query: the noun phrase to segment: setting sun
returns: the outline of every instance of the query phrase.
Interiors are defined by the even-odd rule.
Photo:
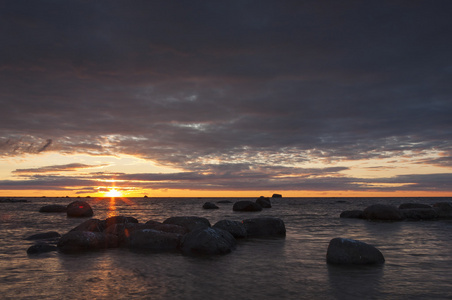
[[[105,195],[105,196],[110,197],[121,197],[122,195],[123,194],[119,191],[115,189],[112,189],[108,191]]]

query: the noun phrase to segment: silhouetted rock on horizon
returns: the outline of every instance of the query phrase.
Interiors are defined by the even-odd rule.
[[[39,212],[44,213],[63,213],[67,211],[67,206],[61,205],[53,204],[51,205],[47,205],[40,208]]]
[[[238,221],[224,220],[220,220],[211,227],[216,228],[217,228],[228,231],[230,233],[236,238],[246,238],[247,236],[247,232],[245,227],[243,223]]]
[[[167,219],[162,223],[165,224],[171,224],[178,225],[184,227],[189,231],[192,231],[200,227],[202,228],[211,227],[210,223],[206,218],[193,216],[182,216],[178,217],[171,217]]]
[[[234,237],[228,232],[222,229],[209,227],[210,228],[199,228],[194,230],[187,234],[182,238],[182,242],[181,249],[182,253],[186,255],[218,255],[227,254],[233,251],[236,247],[236,241]]]
[[[140,229],[132,232],[127,240],[127,247],[134,249],[140,249],[154,251],[174,251],[178,249],[180,244],[181,239],[183,235],[179,234],[160,231],[153,229]]]
[[[335,238],[330,241],[327,251],[326,259],[329,264],[359,265],[380,264],[384,263],[385,259],[382,253],[375,247],[371,245],[356,240],[341,238]]]
[[[344,211],[340,214],[340,218],[352,218],[363,219],[363,210],[347,210],[349,211]]]
[[[428,208],[432,208],[432,206],[426,204],[416,203],[404,203],[400,205],[399,204],[399,209],[411,209]]]
[[[363,219],[374,220],[395,221],[399,221],[404,219],[404,216],[398,208],[390,205],[378,204],[374,204],[364,209],[363,214]]]
[[[280,194],[274,194],[273,193],[272,198],[282,198],[282,195]]]
[[[57,232],[53,231],[49,231],[51,232],[40,233],[29,236],[26,238],[24,239],[29,240],[39,240],[52,239],[56,239],[62,236]]]
[[[219,209],[219,207],[215,204],[211,202],[206,202],[205,204],[204,202],[203,209]]]
[[[247,219],[242,221],[246,230],[248,237],[286,237],[286,230],[285,225],[282,219],[269,217],[263,217],[261,218],[257,218]]]
[[[59,251],[68,253],[84,251],[97,250],[109,248],[113,248],[118,247],[118,240],[117,236],[100,232],[80,231],[71,231],[61,237],[57,245]]]
[[[263,208],[270,208],[272,207],[271,203],[270,198],[262,196],[260,196],[255,202],[261,206]]]
[[[262,205],[261,207],[258,203],[251,201],[246,200],[244,201],[239,201],[234,203],[233,207],[233,211],[238,211],[255,212],[262,211]]]
[[[66,212],[68,217],[89,217],[93,216],[93,211],[91,207],[86,201],[82,201],[78,200],[71,203],[67,206],[67,210]]]
[[[0,198],[0,203],[17,203],[30,202],[26,199],[12,198]]]

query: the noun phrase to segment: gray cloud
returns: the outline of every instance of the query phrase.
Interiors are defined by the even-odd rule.
[[[283,167],[318,159],[328,161],[399,156],[412,152],[441,151],[447,155],[440,159],[423,162],[450,167],[452,126],[450,119],[452,112],[452,40],[451,1],[440,0],[435,2],[387,1],[359,3],[355,1],[229,1],[225,2],[185,1],[174,3],[166,1],[136,1],[132,4],[119,1],[52,1],[26,2],[20,1],[2,1],[0,12],[0,106],[0,155],[8,156],[52,150],[64,153],[115,154],[131,154],[183,169],[189,174],[204,171],[221,176],[225,170],[208,163],[212,160],[222,161],[222,168],[228,165],[262,168]],[[312,185],[328,189],[337,188],[334,183],[345,179],[325,179],[328,185],[312,181]],[[298,187],[293,181],[276,180],[267,183],[292,188]],[[229,182],[241,187],[240,183],[231,178]]]

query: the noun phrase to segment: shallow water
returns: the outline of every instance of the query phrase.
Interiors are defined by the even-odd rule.
[[[134,216],[143,223],[149,220],[164,221],[167,217],[189,215],[206,217],[213,224],[222,219],[239,220],[261,216],[279,217],[284,220],[287,231],[286,239],[249,239],[240,241],[236,250],[229,255],[208,257],[189,257],[176,253],[157,253],[135,252],[125,249],[110,249],[103,251],[68,255],[54,252],[32,256],[27,256],[26,249],[34,243],[23,238],[39,232],[58,231],[61,235],[81,223],[84,219],[67,218],[65,214],[44,214],[38,212],[40,207],[50,204],[67,204],[76,199],[60,198],[28,198],[28,203],[0,203],[0,291],[3,299],[22,299],[36,297],[48,299],[452,299],[452,221],[378,222],[339,218],[340,211],[354,209],[363,209],[370,204],[383,203],[398,205],[405,202],[432,203],[452,200],[448,198],[293,198],[273,199],[273,207],[257,213],[232,212],[232,204],[218,204],[219,210],[202,210],[202,204],[207,201],[215,202],[221,199],[175,198],[137,198],[109,200],[86,199],[94,209],[96,218],[102,219],[114,215]],[[385,265],[368,267],[342,267],[326,265],[325,256],[329,241],[336,237],[352,238],[374,245],[382,252],[386,260]]]

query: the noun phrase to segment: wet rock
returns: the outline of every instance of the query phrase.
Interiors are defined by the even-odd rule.
[[[399,209],[393,206],[389,205],[380,204],[376,204],[368,207],[363,211],[363,219],[374,220],[397,221],[403,220],[404,216]]]
[[[172,233],[160,231],[152,229],[140,229],[132,232],[129,237],[127,244],[129,248],[136,249],[144,249],[152,251],[174,251],[178,249],[181,241],[182,235],[176,233]]]
[[[162,223],[165,224],[171,224],[178,225],[184,227],[189,231],[192,231],[200,227],[202,228],[211,227],[210,223],[206,218],[193,216],[182,216],[178,217],[171,217],[167,219]]]
[[[438,213],[439,217],[445,219],[452,219],[452,203],[448,202],[440,202],[433,204],[433,206],[434,210]]]
[[[87,202],[78,200],[71,203],[67,206],[67,210],[66,212],[68,217],[89,217],[93,216],[93,211],[91,207]]]
[[[62,213],[67,211],[67,206],[54,204],[52,205],[48,205],[44,206],[39,209],[39,212],[44,213]]]
[[[118,247],[118,240],[117,236],[100,232],[80,231],[71,231],[61,237],[57,245],[59,251],[66,253],[75,252],[87,251],[92,250],[98,250],[102,249]]]
[[[328,248],[326,257],[327,259],[327,263],[334,264],[359,265],[378,264],[382,264],[385,260],[383,255],[378,249],[371,245],[358,241],[350,239],[340,238],[335,238],[330,241]]]
[[[248,200],[244,201],[239,201],[234,203],[233,207],[233,211],[238,211],[253,212],[262,211],[262,206],[259,205],[259,204],[252,201],[246,201]]]
[[[255,201],[255,202],[261,206],[263,208],[270,208],[272,207],[270,199],[267,197],[262,196]]]
[[[205,204],[204,202],[203,209],[219,209],[219,207],[215,204],[211,202],[206,202]]]
[[[404,203],[400,205],[399,204],[399,209],[410,209],[427,208],[432,208],[432,206],[426,204],[414,203]]]
[[[403,209],[402,212],[405,218],[409,220],[434,220],[439,218],[439,214],[434,209],[430,207],[431,208],[421,208]]]
[[[362,219],[363,217],[363,211],[361,210],[347,210],[349,211],[344,211],[340,214],[340,218],[353,218]]]
[[[106,227],[106,223],[104,220],[94,219],[90,219],[83,222],[79,225],[71,230],[72,231],[81,231],[98,232],[102,232],[104,231]]]
[[[246,230],[248,237],[286,237],[286,230],[285,225],[282,219],[269,217],[263,217],[261,218],[257,218],[247,219],[242,221]]]
[[[58,248],[55,246],[50,244],[44,243],[38,243],[31,246],[27,249],[27,254],[32,255],[34,255],[48,252],[57,251]]]
[[[212,226],[214,228],[218,228],[227,231],[233,235],[235,239],[242,238],[246,238],[247,236],[247,232],[245,227],[243,223],[238,221],[225,220],[221,220]]]
[[[115,224],[134,223],[139,223],[139,222],[136,218],[132,217],[120,216],[112,216],[114,217],[110,217],[105,220],[105,226],[108,227]]]
[[[224,230],[217,228],[198,228],[185,235],[182,240],[181,250],[183,254],[188,255],[216,255],[227,254],[231,252],[235,249],[236,245],[236,241],[234,237],[228,232]]]
[[[30,236],[25,239],[28,240],[37,240],[52,239],[56,239],[62,236],[57,232],[53,231],[50,231],[50,232],[35,234]]]

